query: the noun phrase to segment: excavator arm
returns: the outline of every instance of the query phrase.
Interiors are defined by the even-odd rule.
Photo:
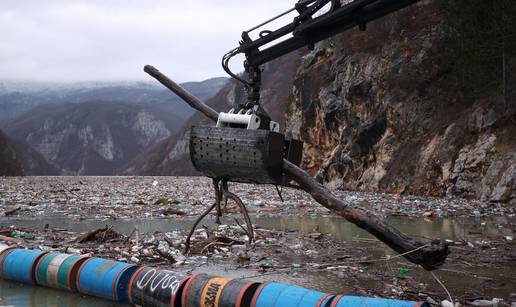
[[[347,0],[300,0],[289,10],[242,33],[242,39],[238,47],[230,51],[223,57],[222,64],[225,71],[245,85],[247,92],[247,101],[237,106],[237,110],[251,110],[266,121],[268,117],[265,112],[260,106],[261,70],[260,66],[265,63],[306,46],[312,50],[315,43],[357,26],[362,30],[366,30],[367,23],[415,3],[420,0],[357,0],[351,1]],[[244,65],[247,76],[245,80],[230,71],[228,63],[233,56],[244,53],[246,58]],[[298,14],[293,21],[273,31],[263,29],[263,27],[284,16],[294,12]],[[251,39],[250,33],[259,30],[257,39]]]

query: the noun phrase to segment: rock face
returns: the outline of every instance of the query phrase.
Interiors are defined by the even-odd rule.
[[[146,148],[167,137],[176,131],[180,126],[182,119],[177,117],[172,110],[146,105],[131,105],[114,102],[93,101],[76,104],[41,106],[22,116],[5,124],[5,130],[14,139],[28,144],[38,152],[63,175],[112,175],[120,167],[132,159]]]
[[[22,141],[18,140],[13,142],[23,167],[23,174],[27,176],[38,176],[42,175],[49,176],[56,176],[60,174],[58,168],[52,165],[38,152],[28,144]]]
[[[120,168],[150,146],[176,132],[194,111],[179,102],[179,98],[158,84],[141,82],[57,84],[49,84],[14,82],[0,82],[0,108],[4,110],[0,119],[4,118],[0,125],[14,142],[22,158],[25,175],[115,175]],[[216,94],[227,82],[227,78],[215,78],[200,82],[189,82],[182,85],[192,91],[201,99],[206,99]],[[25,110],[31,110],[14,118],[7,119]]]
[[[215,125],[201,114],[196,113],[186,123],[179,132],[151,147],[127,165],[123,173],[127,175],[198,175],[190,160],[188,145],[189,140],[188,135],[191,125]],[[279,122],[282,127],[284,126],[284,116],[292,87],[293,78],[298,64],[299,54],[295,53],[271,62],[263,67],[261,100],[262,104],[274,121]],[[217,111],[228,111],[233,105],[246,98],[242,84],[232,81],[219,91],[216,96],[208,100],[207,104]]]
[[[0,129],[0,176],[18,176],[23,175],[23,167],[22,162],[19,155],[14,146],[4,133]]]
[[[319,44],[314,51],[304,56],[294,82],[293,95],[287,110],[287,132],[305,142],[303,167],[325,184],[338,188],[438,196],[458,196],[496,202],[516,202],[516,60],[516,49],[506,53],[506,78],[508,87],[503,93],[496,85],[478,92],[469,91],[466,86],[453,83],[459,69],[453,60],[443,55],[448,43],[447,22],[454,17],[444,6],[447,1],[423,1],[407,9],[369,24],[366,31],[352,30]]]

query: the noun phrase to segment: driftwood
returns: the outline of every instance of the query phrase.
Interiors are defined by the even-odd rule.
[[[351,206],[334,196],[331,192],[300,168],[284,159],[283,164],[284,172],[305,191],[309,193],[318,203],[327,208],[336,214],[343,217],[350,222],[367,231],[381,241],[397,252],[401,254],[408,260],[423,267],[428,270],[433,270],[444,263],[449,253],[447,243],[437,240],[427,244],[422,244],[407,236],[373,214],[355,205]],[[167,77],[154,67],[147,65],[143,70],[175,93],[193,108],[201,112],[209,118],[216,121],[219,113],[203,103]],[[216,206],[217,202],[211,207],[211,210]]]
[[[2,241],[16,244],[20,244],[24,243],[24,240],[18,238],[14,238],[2,235],[0,235],[0,241]]]
[[[98,228],[85,233],[79,236],[75,239],[75,242],[80,243],[84,243],[90,241],[91,241],[95,238],[97,234],[105,232],[109,229],[108,228],[107,226],[103,228]]]
[[[4,215],[7,216],[12,216],[16,214],[20,211],[21,211],[22,208],[21,207],[17,207],[13,209],[8,211],[5,211]]]

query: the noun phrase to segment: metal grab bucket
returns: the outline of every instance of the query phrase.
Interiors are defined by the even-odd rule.
[[[13,249],[6,255],[2,265],[2,277],[9,280],[16,281],[28,284],[35,284],[35,265],[46,253],[40,250]]]
[[[261,284],[257,282],[252,282],[240,279],[233,279],[226,284],[223,288],[217,306],[224,307],[239,307],[250,306],[252,298],[255,292]]]
[[[256,292],[251,303],[251,307],[311,307],[316,306],[325,307],[329,307],[333,296],[328,294],[296,286],[277,283],[269,283],[267,284],[263,284]]]
[[[82,264],[77,277],[77,287],[79,292],[85,294],[99,297],[115,301],[124,302],[128,302],[128,293],[127,293],[129,282],[137,267],[126,263],[110,260],[106,260],[98,258],[90,258]]]
[[[223,128],[199,126],[190,129],[189,146],[191,161],[196,169],[211,178],[222,178],[229,181],[262,184],[268,183],[282,185],[286,185],[289,180],[283,173],[283,158],[299,166],[302,154],[302,142],[293,140],[286,140],[282,134],[266,130],[250,130],[238,128]]]
[[[58,270],[57,277],[58,287],[61,289],[65,289],[73,292],[77,292],[77,278],[80,268],[84,262],[91,257],[86,256],[76,255],[71,255],[65,259],[61,264]]]
[[[351,296],[344,296],[340,295],[335,298],[330,307],[429,307],[429,304],[424,302],[407,301],[390,299],[378,298],[367,297]]]
[[[129,283],[128,292],[129,302],[135,305],[153,307],[180,307],[182,289],[187,281],[190,279],[190,276],[180,273],[173,272],[168,270],[162,270],[150,267],[142,267],[135,272]]]

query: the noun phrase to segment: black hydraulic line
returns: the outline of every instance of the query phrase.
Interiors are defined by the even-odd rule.
[[[296,28],[296,23],[294,22],[280,28],[265,36],[248,43],[244,44],[240,47],[240,52],[246,52],[263,46],[273,41],[291,33],[293,33]],[[337,10],[338,11],[346,10],[350,12],[366,5],[372,2],[379,1],[377,0],[357,0]],[[311,26],[312,22],[308,22],[306,26]],[[335,13],[327,13],[332,15]],[[316,19],[319,20],[322,16]]]
[[[292,9],[286,11],[266,21],[261,23],[262,24],[257,25],[250,29],[244,32],[251,32],[265,25],[270,23],[271,22],[280,18],[296,10],[294,9],[296,8],[292,8]]]

